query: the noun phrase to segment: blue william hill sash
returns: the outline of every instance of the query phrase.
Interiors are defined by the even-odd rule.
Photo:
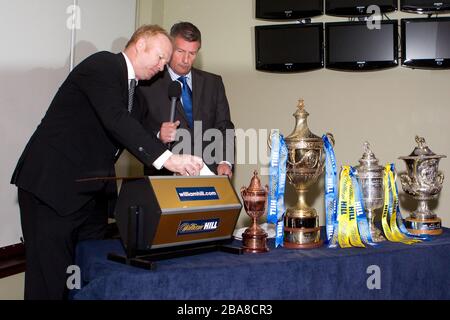
[[[267,216],[267,222],[276,225],[276,240],[275,247],[282,246],[283,244],[284,230],[284,223],[283,219],[285,211],[284,198],[286,175],[287,149],[283,136],[280,133],[278,129],[273,129],[270,134],[271,142],[271,154],[269,166],[269,185],[268,206],[269,208]]]
[[[337,168],[335,154],[331,143],[327,135],[323,135],[322,139],[324,143],[325,159],[325,168],[324,183],[325,199],[326,221],[326,228],[328,247],[337,247],[338,222],[337,219],[338,192],[337,179]]]

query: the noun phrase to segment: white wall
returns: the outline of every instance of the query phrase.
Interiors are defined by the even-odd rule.
[[[167,29],[178,20],[190,20],[202,30],[203,44],[197,66],[223,76],[234,122],[238,128],[280,128],[284,134],[290,133],[294,125],[293,116],[298,98],[304,97],[309,115],[310,130],[319,135],[329,130],[335,135],[338,164],[356,164],[362,153],[362,142],[369,139],[376,155],[382,163],[394,161],[399,169],[404,170],[404,164],[396,157],[409,154],[414,146],[414,134],[424,135],[433,152],[450,155],[450,130],[447,124],[450,117],[450,92],[447,88],[450,80],[450,71],[413,70],[400,67],[389,70],[365,73],[352,73],[327,70],[290,74],[273,74],[256,71],[254,67],[254,25],[275,23],[254,19],[254,1],[232,0],[140,0],[139,24],[151,22],[160,23]],[[39,122],[58,86],[68,73],[70,45],[70,32],[65,25],[69,16],[65,9],[74,2],[70,0],[45,0],[37,1],[18,0],[0,3],[2,15],[0,35],[4,44],[0,61],[0,147],[2,151],[0,171],[0,247],[19,242],[21,233],[16,189],[8,183],[17,160],[30,136]],[[77,32],[75,56],[76,63],[89,54],[99,50],[119,51],[134,29],[135,0],[79,0],[81,11],[81,29]],[[450,226],[450,197],[449,175],[450,171],[450,159],[442,159],[440,168],[447,176],[439,201],[433,203],[434,210],[443,220],[445,226]],[[249,183],[251,173],[259,164],[237,165],[234,183],[236,189]],[[324,223],[323,194],[318,186],[309,201],[321,214],[321,224]],[[401,197],[404,216],[413,208],[414,202]],[[323,16],[312,21],[334,21],[342,19]],[[416,15],[395,13],[390,18],[411,17]],[[243,212],[239,224],[247,224],[247,218]],[[288,204],[292,196],[292,190],[288,189]]]
[[[24,300],[24,289],[25,273],[21,273],[4,278],[0,279],[0,300]]]
[[[401,172],[405,170],[404,163],[397,157],[409,154],[415,146],[414,136],[418,134],[424,136],[431,149],[436,153],[450,155],[450,128],[448,124],[450,117],[450,70],[441,71],[415,70],[400,67],[382,71],[358,73],[333,71],[324,69],[310,72],[287,74],[279,74],[256,71],[254,61],[254,25],[278,23],[254,19],[254,1],[232,0],[164,0],[163,25],[166,29],[179,20],[191,21],[201,29],[203,43],[200,53],[198,67],[223,75],[234,123],[239,129],[260,128],[264,129],[279,128],[286,136],[294,129],[294,114],[299,97],[305,98],[306,108],[309,113],[309,127],[317,136],[329,131],[335,135],[338,165],[345,164],[356,165],[363,152],[363,141],[368,140],[381,164],[393,161]],[[432,203],[433,210],[442,218],[444,226],[450,227],[450,172],[450,159],[442,159],[440,167],[447,177],[439,200]],[[256,164],[237,165],[233,186],[238,190],[242,185],[248,185],[254,168],[261,167]],[[321,225],[325,223],[322,186],[319,182],[310,194],[309,203],[319,211]],[[415,203],[401,192],[401,205],[404,217],[414,208]],[[418,16],[399,12],[390,15],[391,19]],[[345,20],[346,19],[323,16],[312,22]],[[288,204],[293,204],[293,190],[288,186]],[[249,222],[243,211],[238,226]],[[267,176],[262,181],[267,183]]]
[[[0,247],[20,242],[21,232],[16,188],[8,183],[17,161],[28,140],[43,116],[53,96],[69,71],[69,61],[71,38],[71,30],[67,28],[67,20],[71,17],[66,8],[73,4],[73,0],[42,0],[38,1],[17,0],[0,2],[0,12],[2,12],[0,35],[3,44],[0,59],[0,141],[1,156],[0,177],[0,202],[2,206],[0,213]],[[75,64],[90,54],[100,50],[121,51],[127,40],[134,30],[136,5],[136,0],[79,0],[77,5],[81,8],[80,29],[76,31]]]

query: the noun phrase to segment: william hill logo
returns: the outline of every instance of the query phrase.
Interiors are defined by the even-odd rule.
[[[177,235],[182,235],[186,234],[199,233],[210,232],[214,231],[218,229],[220,219],[216,218],[217,219],[197,220],[185,221],[181,221],[177,231]]]
[[[219,199],[218,194],[215,188],[213,187],[177,187],[176,190],[178,196],[180,201],[186,201],[207,200],[215,200]]]

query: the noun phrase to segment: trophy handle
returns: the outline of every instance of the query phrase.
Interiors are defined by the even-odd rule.
[[[244,186],[242,186],[240,190],[241,196],[244,197],[246,192],[246,189],[248,189]]]
[[[334,137],[332,133],[327,132],[325,135],[326,135],[334,148],[335,145],[335,141]]]
[[[267,145],[269,149],[270,150],[271,150],[272,138],[271,138],[273,130],[274,131],[279,131],[279,135],[281,136],[282,135],[280,131],[278,130],[280,129],[271,129],[269,133],[269,135],[267,139]]]
[[[415,184],[412,180],[407,173],[403,173],[401,174],[400,175],[400,179],[401,185],[404,191],[407,193],[414,195],[416,194],[417,186],[415,186]]]
[[[442,172],[438,172],[437,179],[439,181],[437,181],[439,185],[442,185],[444,181],[444,174]]]
[[[271,150],[271,146],[272,142],[271,134],[270,132],[267,140],[267,144],[270,151]]]

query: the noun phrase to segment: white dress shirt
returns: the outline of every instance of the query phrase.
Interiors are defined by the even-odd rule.
[[[169,150],[166,150],[163,154],[154,161],[152,165],[157,169],[160,170],[163,166],[166,161],[171,157],[173,153]],[[127,67],[128,79],[128,87],[130,84],[131,79],[136,79],[137,82],[139,80],[136,77],[135,72],[131,62],[127,56],[123,51],[122,53],[125,59]]]

